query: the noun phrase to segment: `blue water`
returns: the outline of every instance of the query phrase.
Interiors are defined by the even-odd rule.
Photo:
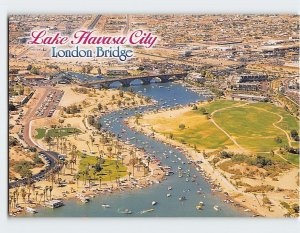
[[[147,154],[155,156],[161,160],[162,165],[171,166],[175,172],[173,176],[168,176],[166,180],[159,184],[155,184],[145,189],[139,189],[117,193],[98,196],[93,199],[90,203],[83,204],[75,200],[71,200],[65,201],[65,206],[54,210],[45,208],[41,208],[35,216],[60,217],[84,216],[89,217],[143,217],[147,216],[180,217],[222,217],[237,216],[241,217],[250,215],[237,208],[223,202],[224,197],[219,196],[211,191],[210,185],[204,180],[194,167],[188,164],[184,155],[174,148],[157,141],[142,134],[131,130],[126,125],[122,123],[123,119],[134,115],[138,112],[142,112],[149,109],[158,108],[175,105],[175,103],[183,105],[205,99],[203,97],[187,89],[179,84],[171,83],[154,83],[150,85],[142,85],[132,86],[135,92],[148,96],[158,101],[157,106],[145,107],[139,107],[135,109],[113,112],[101,118],[103,127],[121,137],[125,141],[129,138],[136,137],[131,142],[139,147],[144,147]],[[186,181],[185,173],[182,178],[179,178],[177,173],[178,165],[182,166],[182,171],[190,170],[190,180],[193,175],[197,175],[196,182]],[[133,213],[129,215],[119,213],[117,209],[124,209],[129,208]],[[199,211],[195,207],[202,200],[205,204],[203,210]],[[156,210],[141,215],[140,211],[152,208]],[[103,209],[101,204],[111,204],[111,208]],[[215,211],[212,207],[217,204],[221,209],[221,211]],[[186,201],[178,201],[180,196],[186,196]],[[153,207],[150,203],[157,200],[158,204]],[[172,197],[166,197],[167,193],[171,193]],[[168,186],[172,186],[172,191],[167,189]],[[202,190],[201,195],[196,191],[200,189]],[[109,127],[104,124],[111,121]],[[162,154],[167,152],[168,158]],[[182,160],[186,164],[181,164]],[[123,128],[126,132],[122,133]],[[172,149],[173,153],[169,153]],[[181,157],[181,161],[177,160]]]

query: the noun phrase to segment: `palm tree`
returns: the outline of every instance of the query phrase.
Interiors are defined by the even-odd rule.
[[[46,186],[43,191],[44,191],[44,203],[45,201],[45,200],[47,197],[48,186]]]
[[[51,199],[51,195],[53,188],[53,186],[50,186],[49,189],[50,197],[50,201]]]
[[[92,148],[95,141],[95,138],[90,135],[90,137]]]
[[[89,182],[89,190],[91,186],[90,187],[91,176],[89,174],[87,178]]]
[[[110,183],[111,181],[112,183],[112,179],[111,174],[112,176],[112,170],[108,170],[109,177],[110,179]],[[112,187],[114,185],[111,183]]]
[[[55,175],[55,173],[53,172],[51,172],[51,177],[52,187],[54,185]]]
[[[151,160],[150,156],[148,156],[147,159],[147,163],[148,169],[151,161]]]
[[[28,200],[28,204],[30,199],[31,194],[30,191],[28,194],[27,192]]]
[[[40,193],[39,196],[40,194],[40,198],[39,203],[40,203],[43,197],[44,193]]]
[[[107,150],[109,153],[109,157],[111,157],[112,147],[110,145],[107,149]]]
[[[66,160],[63,162],[64,168],[64,176],[66,172],[66,167],[68,166],[69,162],[70,161]]]
[[[102,178],[100,174],[99,181],[99,186],[101,189]]]
[[[39,192],[37,190],[35,193],[35,201],[37,201],[37,199]]]
[[[90,152],[91,152],[90,146],[89,145],[89,141],[86,141],[86,143],[88,147]]]
[[[18,190],[18,187],[16,190],[16,204],[18,204],[19,194],[20,194]]]
[[[47,133],[44,139],[46,142],[48,146],[48,150],[50,151],[51,142],[53,141],[53,138],[49,135]]]
[[[25,203],[26,192],[24,187],[23,189],[22,187],[21,191],[21,195],[24,203]]]
[[[77,183],[77,187],[78,187],[78,183],[80,176],[80,174],[76,173],[78,174],[75,174],[74,178],[75,178]]]

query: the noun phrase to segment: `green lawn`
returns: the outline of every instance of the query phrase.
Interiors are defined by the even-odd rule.
[[[265,109],[269,111],[271,111],[278,114],[282,116],[283,118],[282,122],[281,122],[277,125],[288,132],[293,129],[298,130],[299,128],[299,123],[296,119],[296,118],[291,115],[282,108],[281,108],[269,103],[254,103],[249,105]]]
[[[215,113],[213,117],[217,124],[221,126],[224,130],[234,137],[241,146],[252,151],[257,152],[267,152],[275,147],[279,147],[287,144],[287,139],[285,134],[280,130],[274,127],[273,124],[277,122],[280,118],[280,117],[269,112],[264,111],[250,106],[245,106],[241,107],[237,107],[223,110],[219,112]],[[281,144],[274,141],[275,137],[280,137],[282,140]]]
[[[123,177],[127,175],[127,168],[119,162],[116,161],[118,160],[105,159],[103,164],[101,164],[102,170],[94,175],[95,168],[91,167],[97,163],[97,158],[94,156],[86,156],[80,160],[79,170],[80,174],[80,179],[84,181],[84,177],[83,172],[85,172],[88,166],[89,168],[89,175],[92,179],[99,180],[100,176],[101,177],[103,182],[104,181],[116,180],[117,177]],[[118,164],[118,169],[117,167]]]
[[[198,149],[218,149],[223,148],[226,146],[232,146],[233,144],[224,133],[214,126],[214,124],[206,119],[206,116],[198,111],[190,111],[179,116],[171,119],[167,118],[155,118],[152,122],[147,121],[147,123],[153,125],[154,130],[167,136],[170,136],[170,134],[173,134],[173,139],[182,142],[189,144],[192,146],[196,145]],[[184,124],[186,129],[179,129],[179,124]]]
[[[36,128],[37,134],[35,137],[36,139],[40,139],[44,138],[46,131],[46,129],[44,128],[38,128],[37,130]]]
[[[220,100],[218,101],[214,101],[204,106],[204,108],[208,111],[206,112],[211,113],[216,110],[223,108],[232,106],[241,104],[242,102],[226,100]]]
[[[282,154],[281,156],[288,160],[289,162],[295,165],[299,166],[299,156],[298,154],[294,154],[286,152],[287,153]]]
[[[65,128],[50,129],[40,128],[36,129],[37,133],[37,135],[35,136],[37,139],[41,139],[47,134],[52,137],[58,137],[56,136],[62,137],[71,135],[77,132],[80,133],[82,132],[79,129],[75,128],[67,128],[67,127]]]
[[[270,152],[270,151],[288,144],[288,140],[284,132],[273,125],[274,124],[288,132],[292,129],[298,129],[298,121],[286,111],[269,103],[253,103],[242,106],[238,106],[247,102],[240,102],[224,100],[217,100],[202,106],[210,113],[221,108],[233,107],[216,112],[212,117],[216,123],[230,135],[243,147],[255,153],[262,152]],[[233,142],[209,120],[199,111],[192,110],[174,117],[158,117],[154,119],[147,120],[145,123],[151,124],[154,130],[167,136],[172,134],[174,139],[191,145],[201,149],[223,149],[224,147],[233,146]],[[273,112],[283,116],[282,122],[275,124],[280,120],[280,116],[272,113]],[[185,129],[179,129],[180,123],[185,125]],[[282,142],[275,141],[276,136],[280,138]],[[264,109],[271,111],[267,113]]]

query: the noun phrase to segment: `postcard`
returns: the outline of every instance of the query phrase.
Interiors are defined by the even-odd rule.
[[[270,218],[299,217],[299,16],[290,14],[120,14],[9,14],[8,19],[8,80],[9,92],[8,215],[18,217],[264,217]]]

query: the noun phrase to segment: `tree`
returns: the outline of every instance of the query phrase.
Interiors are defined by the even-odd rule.
[[[98,109],[100,112],[103,108],[101,103],[98,103]]]
[[[86,141],[86,143],[89,149],[90,152],[91,150],[89,145],[89,141]]]
[[[292,131],[291,129],[290,135],[291,133],[291,137],[296,141],[299,141],[299,136],[297,130],[293,129]]]
[[[46,134],[44,138],[45,141],[48,145],[49,151],[50,149],[51,143],[53,140],[53,138],[48,134]]]
[[[9,111],[13,111],[17,110],[16,106],[14,104],[10,103],[9,104]]]
[[[51,195],[53,188],[53,186],[50,186],[49,189],[50,197],[50,201],[51,199]]]
[[[101,68],[99,66],[97,70],[99,76],[100,75],[102,74]]]
[[[278,144],[282,143],[282,139],[278,136],[274,138],[274,141]]]
[[[100,172],[103,168],[101,166],[100,162],[97,162],[95,165],[94,169],[96,172]]]
[[[185,130],[185,124],[179,124],[179,129],[183,130],[184,128]]]

